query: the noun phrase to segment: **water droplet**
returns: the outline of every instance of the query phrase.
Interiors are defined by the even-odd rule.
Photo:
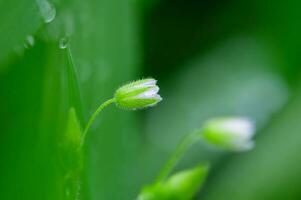
[[[53,4],[52,5],[49,1],[45,0],[37,0],[37,3],[41,14],[43,18],[45,23],[49,23],[54,20],[54,19],[56,15],[56,10]]]
[[[33,36],[32,35],[28,35],[26,38],[27,42],[30,46],[33,46],[35,42],[35,40]]]
[[[59,42],[59,47],[60,49],[64,49],[67,48],[68,44],[69,41],[67,37],[64,37],[60,39]]]
[[[24,47],[27,48],[34,46],[35,40],[33,36],[32,35],[28,35],[26,38],[26,42],[24,43]]]

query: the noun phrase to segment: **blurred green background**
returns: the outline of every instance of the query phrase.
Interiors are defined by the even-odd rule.
[[[196,199],[211,200],[284,200],[301,200],[301,159],[300,155],[301,139],[301,49],[301,11],[301,2],[296,0],[248,0],[244,1],[234,0],[150,0],[146,1],[132,0],[13,0],[7,1],[1,0],[0,5],[0,127],[0,200],[66,200],[73,199],[96,200],[135,199],[141,188],[151,182],[180,139],[191,131],[200,127],[204,121],[212,117],[234,115],[249,116],[257,123],[256,146],[252,151],[243,154],[227,153],[210,150],[201,143],[194,145],[180,163],[176,170],[195,166],[200,162],[208,160],[212,162],[212,167],[207,181]],[[77,171],[64,165],[65,152],[62,147],[68,143],[65,136],[69,110],[75,107],[77,120],[82,128],[98,105],[112,96],[117,87],[129,81],[150,76],[156,78],[161,89],[160,93],[164,100],[156,107],[143,111],[132,112],[120,110],[111,105],[98,117],[89,134],[84,159],[84,168],[78,192],[70,196],[69,172]]]

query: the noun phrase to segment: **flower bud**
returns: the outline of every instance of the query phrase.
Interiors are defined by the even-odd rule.
[[[196,167],[187,170],[181,171],[173,175],[166,181],[165,186],[165,190],[170,192],[170,199],[181,200],[188,200],[193,199],[198,191],[199,191],[205,180],[207,176],[209,169],[209,165],[207,164],[203,164],[205,165],[199,165]]]
[[[115,96],[115,101],[117,105],[121,108],[128,109],[140,109],[156,105],[156,104],[162,100],[161,96],[158,94],[159,88],[156,84],[157,80],[150,78],[147,79],[139,80],[125,85],[121,87],[116,91]]]
[[[252,149],[255,143],[252,141],[252,137],[255,131],[255,127],[252,121],[246,118],[242,118],[238,117],[239,118],[218,118],[210,120],[205,124],[202,133],[205,140],[209,143],[214,145],[228,150],[239,151],[244,151]]]
[[[165,181],[161,182],[145,187],[136,200],[188,200],[193,199],[203,184],[207,176],[209,169],[208,163],[203,165],[200,165],[191,169],[181,171],[175,174],[170,177]]]

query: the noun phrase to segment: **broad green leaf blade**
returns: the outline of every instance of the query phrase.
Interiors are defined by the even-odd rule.
[[[73,106],[80,113],[80,108],[77,107],[79,100],[74,98],[70,92],[72,88],[76,88],[73,81],[74,77],[70,80],[70,67],[66,51],[58,48],[56,44],[37,41],[36,45],[31,49],[26,52],[22,60],[17,60],[10,68],[0,75],[0,85],[2,94],[0,101],[2,105],[0,109],[1,122],[0,127],[2,131],[1,138],[1,149],[0,153],[2,158],[0,174],[1,178],[0,182],[1,198],[11,200],[51,200],[55,199],[60,200],[66,200],[68,195],[66,175],[66,164],[62,150],[62,144],[66,144],[64,135],[67,127],[68,110]]]
[[[75,66],[78,73],[81,96],[83,100],[83,105],[84,115],[86,120],[100,104],[113,96],[116,89],[127,82],[141,78],[138,74],[138,65],[139,58],[137,42],[139,41],[137,34],[138,23],[137,22],[136,4],[130,0],[119,0],[115,1],[101,0],[90,0],[86,1],[75,1],[71,4],[75,14],[74,17],[74,32],[70,39],[70,45],[73,55]],[[139,191],[140,168],[139,159],[139,133],[137,116],[138,112],[134,112],[121,110],[112,105],[102,112],[96,119],[87,136],[85,146],[87,150],[86,155],[86,171],[90,196],[92,200],[101,199],[132,199],[136,197]]]
[[[80,187],[82,175],[82,170],[84,165],[83,160],[83,152],[81,146],[81,135],[82,137],[81,127],[74,107],[71,107],[68,112],[68,114],[65,133],[63,134],[58,151],[59,151],[59,157],[61,165],[60,169],[63,174],[63,187],[65,190],[65,200],[73,200],[80,197],[81,192]]]

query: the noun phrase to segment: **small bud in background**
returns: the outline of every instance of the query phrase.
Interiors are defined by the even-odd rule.
[[[209,166],[210,165],[206,164],[204,165],[200,165],[191,169],[185,170],[177,173],[173,175],[166,181],[165,185],[165,189],[170,192],[170,198],[168,199],[183,200],[188,200],[193,199],[203,184],[207,176],[209,170]]]
[[[203,184],[207,176],[209,169],[208,163],[204,165],[200,165],[191,169],[181,171],[173,175],[163,182],[156,183],[150,186],[145,187],[139,196],[137,200],[189,200],[193,199]]]
[[[203,138],[209,143],[214,145],[228,150],[239,151],[244,151],[252,149],[255,143],[252,141],[252,137],[255,131],[255,126],[251,120],[247,118],[236,117],[231,117],[229,118],[217,118],[210,120],[204,124],[202,132]]]
[[[140,109],[156,105],[156,104],[162,100],[161,96],[158,94],[159,88],[156,84],[157,80],[150,78],[147,79],[139,80],[125,85],[121,87],[116,91],[115,95],[115,99],[116,105],[120,107],[120,108],[133,110],[136,109]]]
[[[167,194],[165,193],[163,185],[161,183],[158,183],[144,187],[142,191],[137,198],[137,200],[167,200],[168,198]]]

